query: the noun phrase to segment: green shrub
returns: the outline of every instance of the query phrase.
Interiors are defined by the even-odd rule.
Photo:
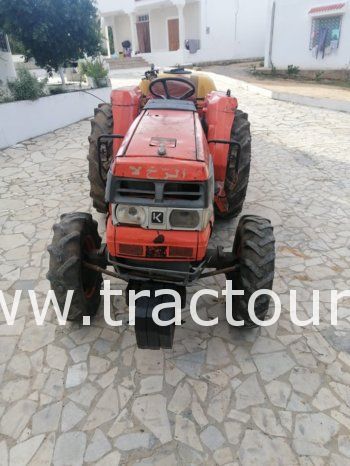
[[[250,69],[250,73],[254,75],[257,74],[257,66],[255,65],[251,65]]]
[[[91,60],[87,60],[79,62],[79,71],[81,75],[85,75],[93,79],[98,87],[104,86],[106,78],[108,75],[108,70],[104,68],[103,61],[98,58]]]
[[[64,93],[69,92],[60,85],[61,86],[49,86],[48,90],[49,90],[50,95],[55,95]]]
[[[318,82],[322,80],[324,73],[324,71],[317,71],[315,75],[315,80]]]
[[[287,72],[288,76],[295,76],[299,74],[300,70],[301,69],[297,66],[292,65],[288,65]]]
[[[17,79],[8,81],[8,87],[11,94],[15,100],[35,100],[45,95],[44,90],[47,80],[40,81],[34,76],[26,69],[22,67],[17,70]]]

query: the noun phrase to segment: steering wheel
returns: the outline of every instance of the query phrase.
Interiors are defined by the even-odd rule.
[[[157,98],[166,99],[185,100],[191,97],[195,94],[196,90],[195,86],[192,82],[188,80],[183,78],[178,78],[166,77],[164,78],[159,78],[154,80],[150,83],[149,90],[152,95]],[[185,90],[181,93],[181,87]]]

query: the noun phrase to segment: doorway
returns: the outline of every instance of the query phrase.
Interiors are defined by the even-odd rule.
[[[169,51],[175,51],[179,50],[180,46],[179,31],[179,21],[178,17],[173,19],[168,19],[168,37]]]
[[[150,31],[149,20],[149,15],[143,15],[138,17],[138,20],[136,24],[138,40],[139,48],[139,52],[142,53],[150,53],[151,51]]]

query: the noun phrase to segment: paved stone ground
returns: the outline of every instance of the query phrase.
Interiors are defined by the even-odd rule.
[[[329,326],[330,289],[350,289],[349,235],[350,227],[350,115],[297,106],[242,92],[239,96],[242,108],[249,112],[252,123],[254,156],[248,199],[243,212],[269,216],[275,225],[278,258],[274,290],[282,295],[283,315],[274,327],[246,332],[230,329],[224,320],[224,302],[206,299],[201,310],[203,315],[220,316],[220,325],[209,329],[196,327],[185,312],[183,328],[176,330],[176,342],[172,351],[141,351],[136,349],[133,331],[126,327],[115,330],[107,327],[100,315],[88,329],[76,325],[58,326],[53,315],[42,328],[34,326],[26,290],[35,288],[39,295],[49,289],[45,276],[48,265],[47,245],[50,241],[51,227],[62,212],[89,209],[86,152],[90,122],[84,121],[1,152],[0,259],[0,288],[9,304],[16,289],[24,289],[15,326],[0,325],[0,465],[79,465],[85,463],[104,465],[148,465],[205,464],[313,466],[350,464],[350,301],[342,301],[338,328]],[[311,313],[312,289],[321,289],[321,326],[302,329],[291,324],[289,317],[289,288],[297,289],[299,315],[304,318]],[[226,246],[231,246],[236,222],[217,224],[214,240]],[[126,305],[120,300],[115,303],[115,311],[123,314]],[[230,84],[229,79],[218,77],[218,85],[226,89]],[[222,278],[204,283],[220,289]]]

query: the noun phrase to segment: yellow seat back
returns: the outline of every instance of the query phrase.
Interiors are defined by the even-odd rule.
[[[195,96],[197,100],[204,100],[208,93],[217,90],[213,80],[207,74],[202,72],[192,71],[192,74],[179,74],[163,73],[159,73],[158,77],[161,78],[167,78],[165,77],[174,78],[179,77],[183,78],[188,79],[193,83],[196,89],[196,93]],[[149,94],[149,90],[150,80],[144,79],[140,82],[139,86],[143,95],[146,96]]]

